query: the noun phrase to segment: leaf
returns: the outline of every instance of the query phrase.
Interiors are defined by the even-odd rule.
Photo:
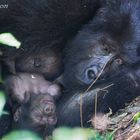
[[[0,44],[2,44],[7,45],[12,47],[16,47],[17,49],[20,48],[21,43],[10,33],[3,33],[1,34],[0,35]]]
[[[4,92],[0,91],[0,117],[1,117],[3,113],[3,109],[6,102],[6,98]]]
[[[35,134],[35,133],[29,131],[23,130],[25,131],[14,131],[8,134],[1,139],[4,140],[44,140],[42,139]]]
[[[138,121],[139,119],[140,121],[140,112],[139,112],[137,113],[133,116],[133,119],[136,124]]]
[[[113,138],[114,132],[110,132],[112,133],[107,133],[105,137],[105,140],[113,140]]]
[[[53,140],[105,140],[105,139],[104,137],[99,135],[99,133],[98,133],[92,129],[77,128],[73,129],[67,128],[58,128],[60,129],[56,129],[53,134]]]

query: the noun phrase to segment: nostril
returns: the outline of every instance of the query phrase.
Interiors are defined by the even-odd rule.
[[[55,107],[51,105],[47,105],[44,109],[45,114],[48,115],[52,115],[55,111]]]
[[[90,79],[95,79],[96,75],[94,70],[93,69],[89,69],[87,72],[87,77]]]
[[[51,107],[48,105],[44,108],[44,112],[47,114],[50,114],[52,111]]]

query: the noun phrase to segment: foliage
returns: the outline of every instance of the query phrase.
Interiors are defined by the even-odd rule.
[[[3,137],[2,140],[42,140],[42,139],[38,137],[35,133],[28,131],[27,131],[23,130],[25,131],[14,131]]]
[[[4,92],[2,91],[0,91],[0,118],[4,112],[3,111],[4,106],[6,102],[6,98]]]
[[[101,135],[97,132],[92,129],[80,128],[71,129],[69,128],[61,128],[57,129],[54,131],[52,139],[55,140],[113,140],[113,135],[112,133],[108,133],[104,136]]]
[[[134,115],[133,119],[136,124],[140,119],[140,112],[138,112]]]
[[[16,47],[17,49],[20,48],[21,43],[10,33],[3,33],[1,34],[0,35],[0,44],[2,44],[7,45],[12,47]]]

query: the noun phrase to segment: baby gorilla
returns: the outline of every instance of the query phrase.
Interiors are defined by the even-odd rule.
[[[41,75],[36,74],[22,73],[18,73],[20,74],[13,75],[8,77],[5,82],[5,88],[7,92],[8,96],[9,97],[14,101],[18,102],[20,104],[28,102],[31,96],[31,94],[35,94],[48,93],[52,96],[56,98],[58,98],[59,97],[61,93],[60,91],[61,91],[60,87],[56,84],[54,84],[44,79],[45,78]]]
[[[49,134],[52,130],[57,121],[56,112],[55,100],[60,96],[60,88],[57,84],[46,81],[43,76],[35,74],[24,73],[20,73],[16,75],[9,76],[5,82],[5,88],[7,92],[8,97],[12,107],[12,110],[14,118],[13,123],[13,127],[20,128],[24,128],[32,130],[37,132],[43,136]]]
[[[57,122],[56,109],[54,98],[49,94],[39,94],[37,95],[32,95],[30,100],[25,104],[23,104],[18,108],[14,114],[14,117],[13,126],[17,128],[23,128],[32,130],[39,133],[39,134],[43,136],[47,136],[50,134]]]

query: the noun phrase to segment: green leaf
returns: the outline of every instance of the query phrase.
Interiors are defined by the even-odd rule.
[[[97,132],[92,129],[74,128],[76,129],[64,128],[58,128],[60,129],[56,129],[53,134],[53,140],[105,140],[104,138],[100,137],[99,133],[95,133]]]
[[[20,48],[21,43],[10,33],[3,33],[1,34],[0,35],[0,44],[2,44],[7,45],[12,47],[16,47],[17,49]]]
[[[140,112],[139,112],[137,113],[133,116],[133,119],[136,124],[138,121],[139,119],[140,121]]]
[[[4,92],[0,91],[0,115],[1,117],[3,113],[3,109],[6,102],[6,98]]]
[[[113,138],[114,132],[110,132],[112,133],[107,133],[105,137],[105,140],[113,140]]]
[[[23,130],[25,131],[14,131],[3,137],[2,140],[44,140],[42,139],[35,134],[35,133],[29,131]]]

